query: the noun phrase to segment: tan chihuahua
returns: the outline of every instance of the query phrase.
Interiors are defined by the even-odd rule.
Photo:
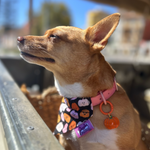
[[[98,96],[98,93],[101,93],[101,99],[105,100],[105,96],[103,96],[104,91],[108,91],[112,89],[115,83],[114,78],[116,73],[109,64],[105,61],[104,56],[99,52],[106,46],[108,39],[117,27],[120,18],[120,14],[116,13],[105,18],[93,26],[88,28],[84,30],[74,27],[68,27],[62,26],[47,30],[44,36],[26,36],[17,38],[18,46],[21,53],[21,57],[27,62],[40,65],[53,72],[55,77],[55,82],[57,89],[61,95],[66,98],[81,97],[90,97],[91,99]],[[94,128],[93,130],[79,138],[78,137],[74,129],[64,132],[63,136],[70,145],[72,149],[79,150],[148,150],[144,144],[141,139],[141,125],[138,112],[134,108],[129,99],[126,93],[118,83],[115,90],[111,96],[105,101],[103,101],[94,106],[93,110],[93,114],[88,120],[90,121]],[[118,126],[113,129],[107,129],[104,120],[108,118],[108,116],[111,121],[113,115],[119,119]],[[113,109],[112,116],[108,113],[108,115],[103,115],[102,111],[106,113]],[[99,105],[103,103],[108,105]],[[85,128],[81,131],[85,132]],[[111,106],[107,104],[110,102]]]

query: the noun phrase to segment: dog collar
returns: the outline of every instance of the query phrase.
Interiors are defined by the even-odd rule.
[[[84,98],[80,97],[68,98],[63,97],[61,105],[60,105],[58,117],[56,128],[54,132],[54,134],[62,134],[72,130],[75,129],[75,131],[76,132],[80,132],[78,131],[76,131],[76,129],[78,130],[79,128],[79,126],[83,126],[84,130],[81,130],[83,132],[87,133],[92,130],[93,128],[89,120],[88,120],[93,114],[93,106],[99,105],[100,103],[104,102],[104,104],[107,104],[106,100],[110,98],[114,93],[117,89],[118,91],[115,79],[114,80],[113,87],[110,89],[103,91],[98,92],[98,95],[94,97],[88,97]],[[88,129],[88,132],[87,131],[85,132],[85,129],[89,128]]]
[[[117,89],[118,92],[118,88],[116,83],[116,79],[114,77],[114,81],[113,86],[111,89],[106,90],[102,92],[103,91],[99,91],[97,96],[93,97],[91,97],[91,99],[93,106],[99,105],[100,103],[104,102],[104,104],[107,104],[106,100],[110,98],[114,93]]]

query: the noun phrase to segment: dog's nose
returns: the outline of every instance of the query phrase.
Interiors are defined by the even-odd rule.
[[[21,42],[24,41],[24,37],[20,36],[17,38],[17,41]]]

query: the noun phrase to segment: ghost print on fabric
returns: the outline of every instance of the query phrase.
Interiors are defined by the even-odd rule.
[[[62,102],[60,106],[59,111],[57,122],[56,128],[54,132],[54,134],[62,134],[68,132],[66,131],[71,131],[71,130],[76,128],[77,126],[81,124],[85,121],[89,119],[93,114],[93,106],[91,100],[91,98],[77,98],[79,97],[71,98],[64,98],[63,96]]]

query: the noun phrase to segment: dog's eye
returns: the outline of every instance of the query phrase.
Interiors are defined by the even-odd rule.
[[[53,34],[52,34],[48,37],[51,38],[58,38],[58,36]]]

